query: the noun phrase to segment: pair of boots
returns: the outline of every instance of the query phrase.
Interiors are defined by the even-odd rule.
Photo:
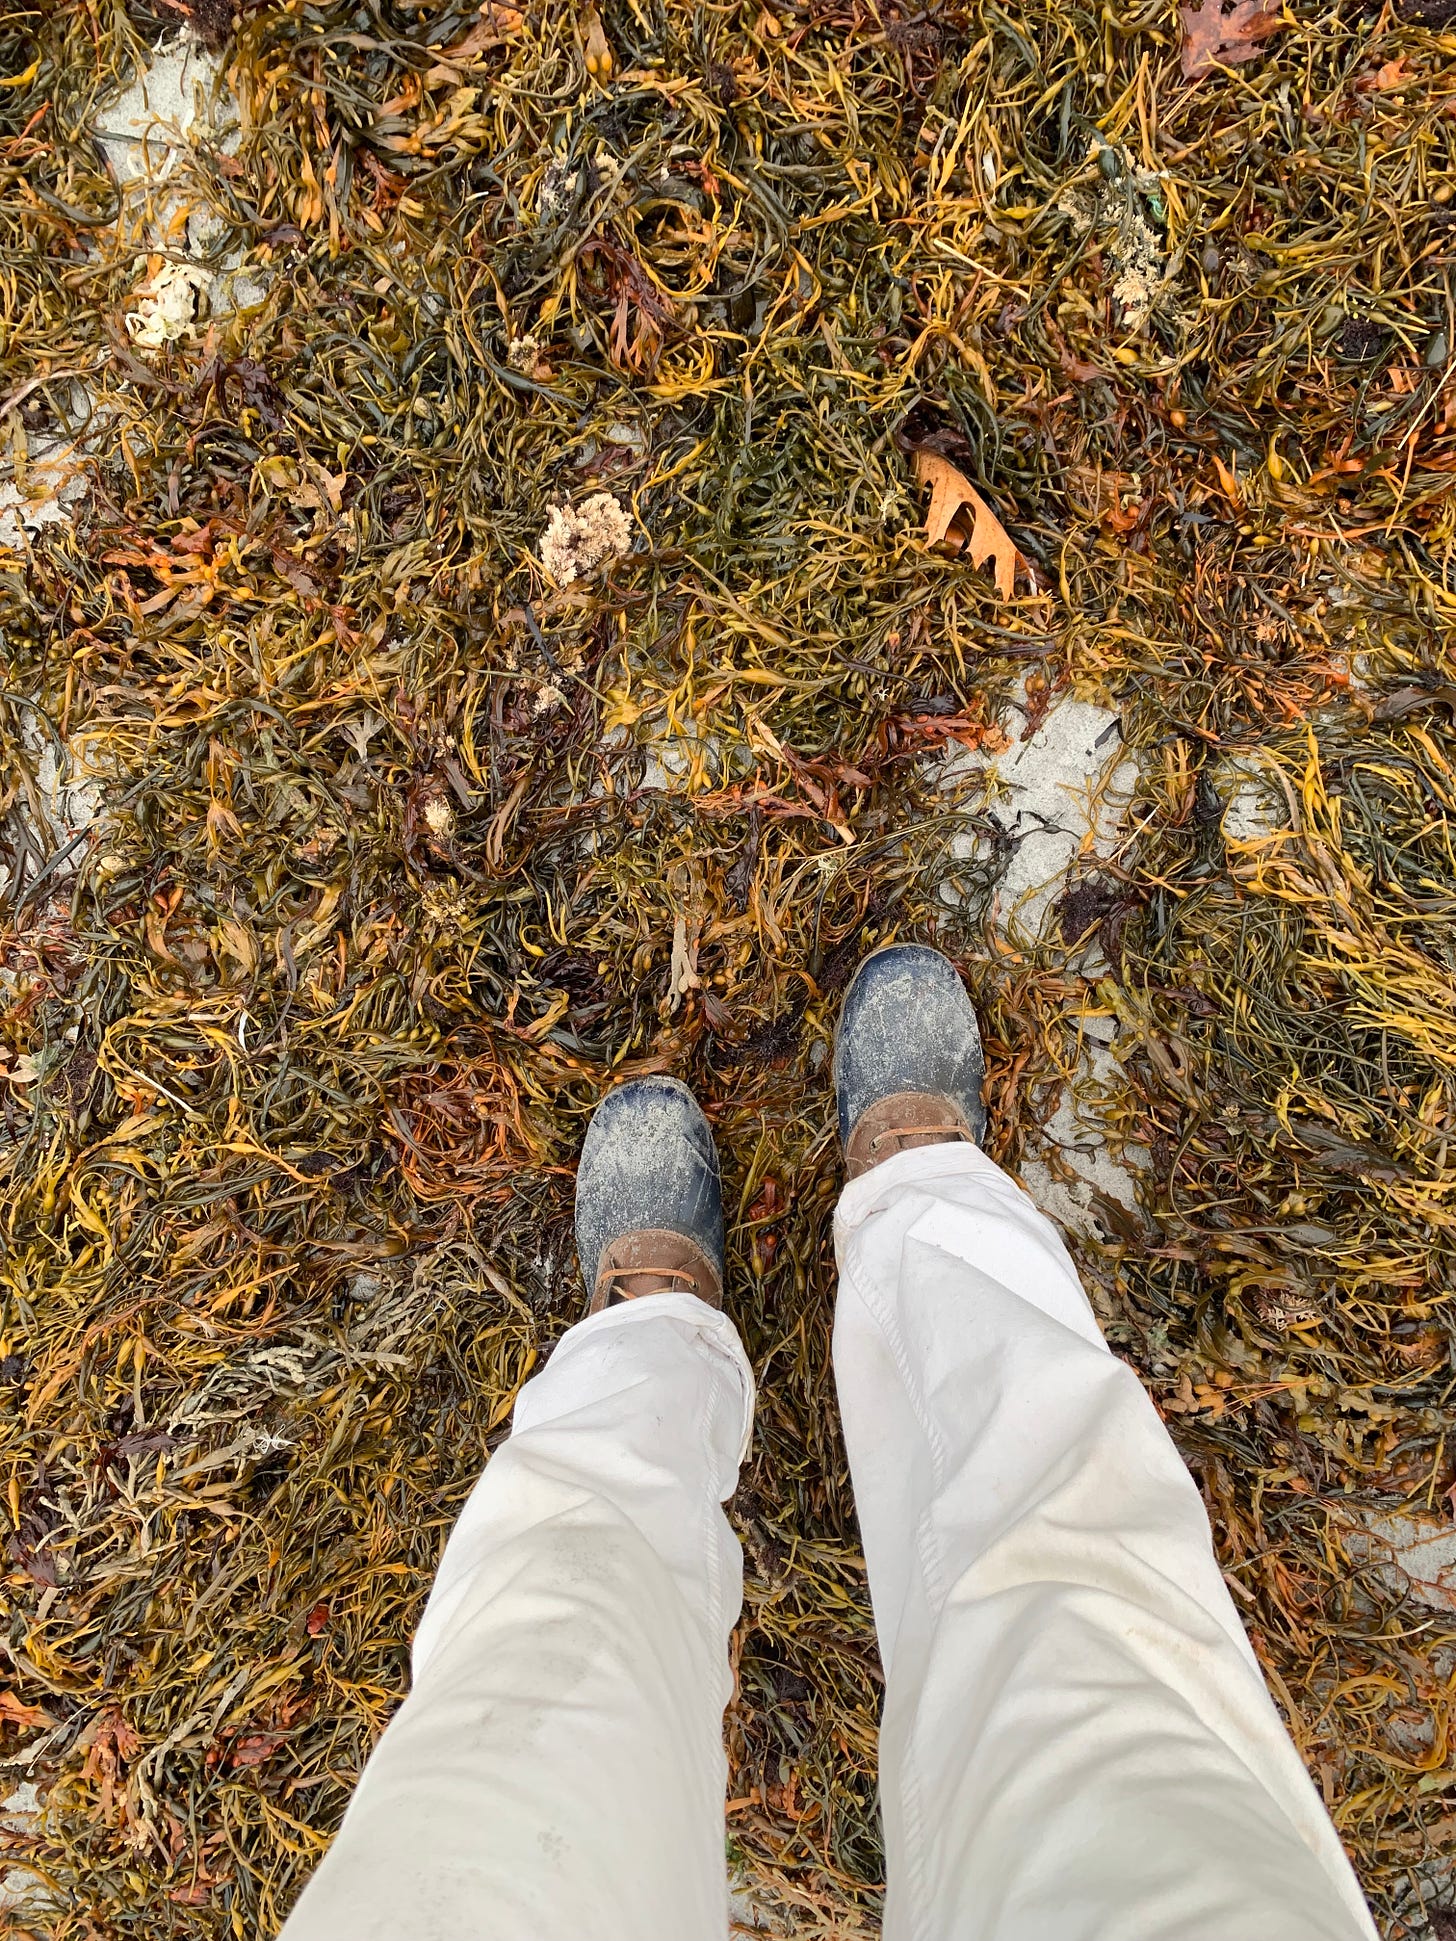
[[[982,1063],[974,1016],[954,970],[933,950],[898,947],[869,957],[845,998],[833,1071],[850,1180],[836,1210],[833,1372],[885,1685],[879,1744],[886,1873],[884,1941],[1377,1941],[1326,1809],[1272,1704],[1218,1564],[1198,1492],[1135,1373],[1111,1353],[1063,1245],[1023,1192],[978,1149]],[[455,1523],[413,1645],[413,1687],[369,1760],[338,1837],[288,1923],[289,1941],[726,1941],[724,1709],[734,1687],[732,1636],[742,1611],[742,1550],[724,1514],[753,1434],[754,1373],[720,1300],[723,1234],[717,1159],[704,1118],[683,1086],[653,1078],[614,1090],[592,1121],[580,1170],[578,1247],[596,1313],[567,1331],[515,1401],[512,1423]],[[821,1790],[802,1834],[828,1868],[839,1837],[834,1796]]]
[[[656,1076],[630,1081],[609,1094],[592,1117],[579,1163],[576,1203],[577,1246],[591,1313],[625,1299],[661,1292],[689,1291],[716,1308],[722,1305],[724,1242],[719,1161],[710,1128],[692,1093],[679,1080]],[[897,1151],[954,1139],[980,1144],[986,1118],[981,1100],[984,1063],[975,1013],[953,966],[940,952],[921,945],[892,945],[863,960],[846,995],[836,1037],[833,1076],[847,1175],[852,1180]]]

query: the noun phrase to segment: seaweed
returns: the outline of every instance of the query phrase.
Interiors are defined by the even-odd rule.
[[[39,1884],[0,1917],[12,1933],[224,1935],[277,1927],[407,1678],[407,1643],[446,1532],[529,1373],[582,1307],[570,1242],[572,1163],[600,1089],[628,1072],[674,1070],[699,1091],[724,1152],[732,1262],[727,1296],[761,1379],[760,1427],[734,1510],[750,1562],[730,1729],[730,1849],[756,1903],[805,1936],[873,1932],[883,1873],[873,1781],[879,1668],[828,1364],[836,1158],[826,1062],[839,991],[860,950],[892,935],[933,939],[964,967],[985,1019],[996,1157],[1015,1170],[1069,1088],[1090,1018],[1118,1025],[1112,1135],[1146,1157],[1138,1216],[1112,1210],[1078,1253],[1114,1343],[1147,1377],[1206,1492],[1221,1558],[1277,1692],[1392,1937],[1448,1919],[1452,1828],[1443,1801],[1455,1624],[1359,1549],[1362,1514],[1451,1510],[1452,898],[1451,50],[1434,16],[1306,11],[1190,83],[1169,8],[612,0],[599,10],[330,0],[113,7],[63,0],[0,27],[1,427],[17,511],[65,454],[86,491],[0,548],[5,909],[0,924],[0,1416],[8,1509],[6,1767],[40,1784],[44,1812],[9,1838]],[[1141,779],[1114,856],[1089,864],[1038,937],[997,926],[993,766],[1009,735],[1072,691],[1116,704]],[[104,133],[118,92],[190,21],[218,116],[149,171]],[[1014,585],[927,541],[916,453],[939,454],[1020,556]],[[173,266],[201,269],[145,343],[127,325]],[[604,493],[618,506],[589,549],[541,546]],[[1262,790],[1264,822],[1239,835],[1228,804]]]

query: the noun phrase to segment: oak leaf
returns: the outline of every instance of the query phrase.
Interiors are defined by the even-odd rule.
[[[57,1722],[52,1715],[39,1706],[28,1705],[11,1690],[2,1690],[0,1694],[0,1723],[16,1727],[21,1730],[30,1730],[52,1726]]]
[[[957,551],[966,546],[973,565],[992,562],[997,589],[1003,599],[1013,597],[1016,569],[1021,556],[999,520],[964,474],[939,453],[923,448],[915,453],[917,477],[933,489],[925,531],[927,545],[944,544]]]
[[[1262,50],[1260,44],[1283,25],[1277,5],[1271,8],[1264,0],[1202,0],[1197,7],[1185,1],[1178,9],[1183,33],[1181,72],[1186,80],[1198,79],[1222,67],[1254,60]]]

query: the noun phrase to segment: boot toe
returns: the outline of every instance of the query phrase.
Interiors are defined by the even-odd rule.
[[[588,1291],[594,1290],[604,1250],[628,1234],[651,1230],[680,1234],[702,1250],[722,1278],[723,1234],[719,1164],[712,1133],[692,1093],[681,1082],[663,1075],[629,1081],[606,1095],[595,1111],[587,1132],[577,1172],[576,1231],[579,1262]]]
[[[897,1095],[926,1094],[950,1099],[964,1117],[979,1144],[985,1130],[983,1099],[984,1063],[975,1012],[956,969],[942,953],[927,946],[906,944],[879,949],[862,962],[847,991],[836,1037],[833,1071],[841,1137],[847,1146],[852,1130],[867,1110],[881,1100]]]

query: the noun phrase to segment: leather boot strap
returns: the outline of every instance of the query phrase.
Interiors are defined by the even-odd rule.
[[[713,1307],[722,1307],[722,1286],[716,1267],[696,1243],[673,1230],[645,1229],[629,1233],[608,1244],[600,1255],[597,1278],[588,1311],[593,1314],[608,1306],[653,1292],[682,1291],[694,1294]]]
[[[923,1146],[961,1140],[975,1145],[975,1137],[967,1118],[949,1098],[929,1093],[907,1092],[885,1096],[866,1109],[850,1133],[846,1146],[846,1177],[854,1180],[896,1152]]]

